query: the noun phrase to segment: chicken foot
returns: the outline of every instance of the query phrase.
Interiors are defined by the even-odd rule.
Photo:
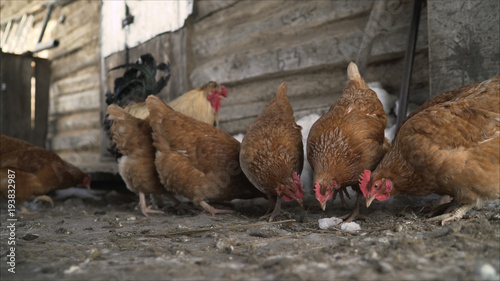
[[[441,197],[437,203],[437,205],[435,208],[425,215],[427,218],[431,218],[435,216],[437,215],[435,214],[446,214],[450,212],[458,204],[456,201],[453,201],[453,197],[446,195]]]
[[[205,210],[214,216],[218,213],[234,213],[234,211],[233,210],[221,209],[217,209],[211,206],[206,202],[205,201],[201,201],[200,204]]]
[[[270,214],[269,211],[264,215],[258,219],[265,219],[269,218],[269,222],[272,222],[275,216],[276,216],[280,213],[283,213],[289,215],[291,214],[283,210],[281,210],[281,202],[280,198],[276,198],[275,202],[274,209]],[[271,203],[271,208],[272,206],[272,201]]]
[[[144,216],[148,217],[148,213],[157,214],[163,214],[164,212],[160,210],[153,210],[151,205],[149,206],[147,206],[146,202],[145,195],[143,192],[139,192],[139,197],[140,201],[139,203],[141,211]]]
[[[48,202],[52,207],[54,207],[54,203],[52,199],[49,196],[45,195],[40,195],[35,198],[35,200]]]
[[[367,220],[366,219],[368,218],[366,216],[360,215],[359,211],[360,207],[360,204],[363,196],[359,190],[357,190],[357,196],[354,208],[353,209],[350,214],[342,215],[344,216],[338,217],[344,220],[343,223],[345,223],[353,221],[357,219]]]
[[[427,219],[427,221],[434,221],[441,220],[442,218],[441,225],[443,225],[448,222],[456,220],[460,220],[464,215],[476,205],[475,203],[470,203],[472,204],[467,204],[460,207],[455,210],[454,212],[445,214],[431,218]]]

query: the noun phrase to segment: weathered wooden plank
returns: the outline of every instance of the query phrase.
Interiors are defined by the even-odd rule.
[[[266,50],[260,53],[256,53],[249,51],[245,53],[233,53],[229,54],[225,57],[218,58],[199,66],[194,69],[190,76],[193,83],[200,83],[207,80],[215,80],[223,82],[243,80],[268,75],[274,73],[286,71],[296,71],[310,67],[327,64],[333,66],[344,63],[355,59],[357,52],[357,47],[362,39],[361,33],[356,33],[334,38],[322,38],[309,42],[305,42],[299,45],[294,46],[292,45],[276,49]],[[383,56],[389,54],[395,54],[403,52],[405,45],[402,41],[403,36],[408,31],[400,29],[398,30],[399,36],[391,35],[386,37],[382,36],[381,39],[375,42],[372,52],[373,56]],[[425,35],[419,35],[419,42],[425,42]],[[417,50],[425,48],[425,43],[419,43]]]
[[[75,1],[69,5],[61,6],[56,6],[50,19],[57,22],[51,32],[44,36],[44,39],[53,38],[66,38],[82,27],[90,29],[99,29],[100,23],[100,11],[101,3],[98,1]],[[65,17],[63,24],[58,21],[61,16]]]
[[[213,56],[230,51],[252,49],[277,43],[285,45],[294,40],[308,40],[314,35],[320,33],[331,23],[347,17],[355,17],[360,14],[368,12],[372,4],[368,1],[247,1],[240,1],[230,9],[220,11],[200,23],[194,24],[193,41],[194,54],[197,60],[210,60]]]
[[[99,98],[100,94],[100,90],[89,90],[73,94],[51,98],[49,110],[49,114],[53,115],[60,114],[64,114],[81,111],[100,109],[100,100]]]
[[[101,129],[100,122],[100,112],[96,110],[90,110],[92,111],[79,112],[72,114],[62,116],[56,119],[54,124],[56,131],[60,132],[67,131],[81,130],[92,129]]]
[[[99,41],[99,25],[89,26],[85,25],[76,29],[72,32],[65,36],[61,37],[54,36],[52,39],[59,39],[59,46],[52,51],[51,56],[52,59],[57,59],[69,53],[74,52],[90,43],[94,42]]]
[[[51,84],[52,96],[55,97],[62,95],[66,95],[88,90],[97,89],[100,87],[100,70],[98,66],[91,66],[83,69],[71,75],[55,82]]]
[[[52,61],[52,72],[51,81],[54,82],[70,75],[82,69],[89,67],[96,66],[100,66],[100,55],[98,51],[99,46],[99,42],[95,41],[88,44],[77,52],[72,53]]]
[[[46,146],[46,141],[48,126],[48,114],[49,100],[50,78],[51,73],[50,66],[50,61],[46,60],[47,59],[34,58],[35,66],[34,72],[35,80],[35,109],[33,134],[33,144],[42,147]]]
[[[22,139],[31,143],[33,140],[31,130],[31,79],[33,71],[31,66],[32,58],[9,54],[1,53],[1,77],[2,91],[0,96],[1,102],[1,133],[3,134]]]
[[[445,91],[478,81],[485,80],[499,74],[500,64],[500,2],[495,0],[469,1],[465,0],[453,1],[446,1],[428,0],[429,32],[429,50],[431,95],[437,95]]]
[[[50,33],[44,36],[44,40],[53,39],[58,39],[60,43],[58,47],[49,51],[49,55],[52,60],[57,59],[69,53],[74,52],[79,49],[92,42],[99,42],[100,22],[100,3],[97,1],[92,1],[85,3],[88,1],[78,1],[70,5],[60,7],[53,13],[52,18],[54,22],[61,16],[67,17],[63,23],[58,22],[54,24],[54,27]]]
[[[237,49],[222,51],[212,56],[210,60],[204,63],[198,63],[194,68],[190,76],[194,84],[211,79],[225,82],[249,79],[284,71],[296,71],[325,64],[334,65],[348,61],[355,60],[363,33],[359,28],[350,28],[347,26],[364,26],[366,18],[347,19],[342,22],[343,32],[332,33],[328,30],[314,33],[314,36],[299,36],[292,40],[280,40],[270,41],[263,38],[257,41],[266,43],[253,48],[245,47],[245,52]],[[399,14],[392,17],[395,21],[386,33],[381,34],[375,41],[372,52],[372,61],[378,57],[387,59],[387,55],[402,53],[406,48],[408,24],[402,25],[397,22],[403,16]],[[417,45],[417,50],[425,49],[427,45],[427,36],[426,32],[420,32]],[[425,30],[426,26],[422,24],[421,28]]]
[[[56,153],[64,160],[78,167],[87,173],[98,172],[107,172],[115,174],[118,172],[116,162],[111,162],[101,163],[100,153],[95,152],[91,151],[85,152],[69,150],[59,151]]]
[[[101,139],[101,129],[87,129],[82,131],[78,130],[74,131],[68,131],[62,132],[53,137],[50,141],[50,146],[51,150],[57,151],[70,150],[77,152],[98,152]]]
[[[390,60],[382,61],[369,65],[365,72],[364,79],[368,82],[373,82],[377,81],[382,83],[383,87],[391,94],[398,96],[400,91],[404,62],[404,53],[400,57]],[[409,102],[417,104],[423,104],[426,100],[430,98],[429,91],[429,68],[428,51],[424,49],[420,52],[416,53],[414,59],[412,76],[410,84],[410,89]]]
[[[223,9],[230,7],[239,1],[240,0],[216,0],[214,1],[194,1],[193,12],[193,16],[194,16],[196,21],[197,21],[201,20],[210,15]]]

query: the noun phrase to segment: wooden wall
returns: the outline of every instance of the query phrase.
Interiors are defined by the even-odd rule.
[[[49,121],[49,147],[58,153],[62,158],[90,171],[106,169],[106,165],[100,166],[100,145],[102,137],[100,123],[100,77],[100,1],[80,0],[56,7],[51,17],[54,26],[45,37],[58,39],[61,43],[58,47],[48,51],[48,57],[52,64]],[[59,21],[64,16],[64,22]]]
[[[195,1],[193,11],[184,28],[176,32],[159,35],[141,46],[129,50],[129,56],[132,62],[145,52],[150,52],[160,60],[170,59],[172,63],[172,75],[169,85],[160,95],[164,100],[169,100],[210,80],[215,80],[228,86],[229,97],[223,101],[220,113],[221,129],[231,134],[244,132],[246,126],[252,122],[264,106],[274,95],[281,82],[286,81],[289,86],[289,95],[297,118],[313,112],[322,113],[339,97],[346,82],[346,69],[349,62],[355,60],[374,1]],[[408,40],[412,1],[389,1],[382,24],[382,32],[376,36],[368,67],[364,75],[367,81],[379,81],[391,92],[397,94],[400,87],[404,53]],[[420,103],[428,99],[427,13],[425,7],[422,12],[411,90],[411,102]],[[126,56],[125,51],[108,56],[105,61],[105,69],[124,62]],[[108,73],[105,79],[110,90],[115,74]]]
[[[50,62],[45,59],[31,57],[11,54],[1,52],[0,59],[1,63],[0,80],[1,87],[0,102],[0,130],[2,134],[21,139],[40,147],[45,147],[46,143],[49,88],[50,68]]]
[[[433,96],[448,90],[454,89],[478,81],[483,81],[500,74],[500,0],[487,0],[475,1],[461,0],[449,1],[429,0],[429,15],[430,81],[431,87],[430,91]]]

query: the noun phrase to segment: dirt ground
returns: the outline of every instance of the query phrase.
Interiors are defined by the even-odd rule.
[[[330,202],[325,213],[312,196],[307,196],[303,209],[295,202],[285,202],[282,207],[292,215],[277,216],[278,223],[271,224],[257,219],[267,211],[268,202],[262,199],[234,201],[230,205],[215,205],[221,208],[234,208],[237,212],[211,217],[197,207],[185,214],[179,214],[165,198],[164,214],[145,217],[135,208],[138,200],[137,195],[107,190],[96,190],[92,198],[85,198],[55,194],[55,207],[39,203],[31,203],[29,207],[36,209],[39,214],[19,216],[16,224],[15,273],[8,272],[9,234],[5,201],[1,204],[1,280],[285,280],[500,280],[500,200],[487,202],[482,209],[471,211],[460,221],[441,226],[436,222],[426,222],[424,215],[430,210],[437,197],[415,198],[397,196],[390,202],[375,202],[368,210],[363,206],[361,213],[369,216],[368,220],[356,221],[362,229],[354,233],[343,232],[338,225],[325,231],[318,228],[318,219],[344,215],[349,211],[338,201]]]

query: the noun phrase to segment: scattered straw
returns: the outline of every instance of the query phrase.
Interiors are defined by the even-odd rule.
[[[234,229],[239,228],[243,228],[256,226],[269,225],[294,222],[297,221],[294,219],[288,219],[290,220],[285,220],[273,222],[260,223],[241,225],[236,225],[224,227],[203,228],[197,229],[188,230],[184,231],[167,233],[161,234],[149,234],[144,236],[151,237],[157,237],[161,236],[165,237],[169,236],[178,235],[188,234],[200,232],[219,230]]]

